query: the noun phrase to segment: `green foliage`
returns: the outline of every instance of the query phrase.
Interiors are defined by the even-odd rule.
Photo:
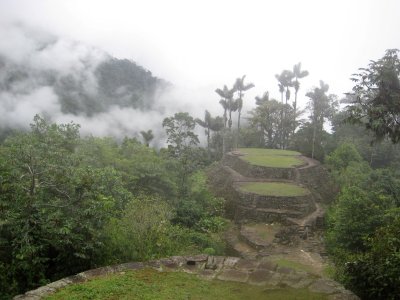
[[[225,224],[222,199],[214,198],[207,189],[204,173],[193,173],[196,167],[207,163],[207,150],[192,147],[193,143],[186,144],[183,139],[178,152],[167,150],[159,155],[155,150],[141,144],[135,139],[126,138],[120,144],[109,138],[79,138],[79,126],[75,124],[50,124],[36,115],[30,132],[13,134],[0,147],[0,292],[6,298],[43,284],[99,265],[130,260],[145,260],[168,255],[201,253],[205,248],[218,254],[224,254],[224,245],[218,234]],[[177,191],[182,183],[181,174],[186,174],[183,188],[187,191],[184,197],[177,197]],[[182,173],[183,158],[190,158],[190,169],[185,169],[186,173]]]
[[[343,143],[333,152],[327,156],[326,160],[326,164],[337,183],[342,187],[349,186],[357,186],[367,178],[371,172],[371,170],[367,163],[363,160],[353,144]]]
[[[225,221],[219,216],[222,216],[224,212],[224,199],[213,196],[207,187],[205,172],[195,172],[190,179],[191,184],[189,197],[181,198],[177,204],[176,215],[173,219],[174,223],[183,225],[190,228],[195,228],[203,232],[218,232],[225,226]]]
[[[180,228],[171,225],[170,221],[173,215],[171,207],[166,203],[157,198],[142,195],[134,198],[128,203],[124,210],[123,215],[119,218],[112,218],[109,222],[105,229],[106,242],[108,253],[107,258],[112,260],[107,263],[113,262],[134,261],[144,261],[174,254],[187,245],[187,242],[182,243],[180,231]]]
[[[272,99],[259,102],[260,103],[256,108],[249,112],[250,116],[250,126],[259,132],[262,146],[266,146],[268,148],[282,148],[284,135],[292,131],[293,129],[293,118],[290,117],[293,112],[291,107]],[[289,117],[283,120],[283,112]]]
[[[0,252],[6,251],[0,257],[0,262],[8,268],[9,280],[18,282],[16,289],[21,290],[33,287],[44,280],[56,278],[91,267],[95,258],[102,250],[103,246],[100,240],[102,227],[112,213],[114,206],[124,206],[124,197],[119,197],[127,193],[121,185],[120,179],[113,169],[96,169],[79,165],[80,157],[74,152],[79,143],[78,126],[72,123],[64,125],[49,124],[36,115],[31,133],[22,133],[9,138],[5,143],[1,168],[2,181],[1,179],[0,214],[0,230],[2,238]]]
[[[400,218],[397,213],[397,217],[387,225],[378,229],[373,236],[367,239],[365,243],[369,251],[363,254],[357,256],[346,264],[345,269],[347,274],[346,279],[347,285],[359,295],[363,299],[397,299],[400,294]]]
[[[350,143],[354,145],[364,160],[368,162],[372,168],[378,168],[387,167],[395,162],[400,161],[400,150],[399,145],[391,143],[389,139],[384,139],[378,142],[374,142],[374,136],[372,131],[368,131],[362,124],[353,124],[344,121],[350,115],[346,110],[335,114],[332,120],[332,125],[333,133],[330,145],[331,149],[327,149],[328,153],[343,143]]]
[[[86,165],[101,168],[108,166],[113,166],[121,176],[126,188],[133,193],[146,193],[162,195],[169,199],[174,197],[176,193],[176,185],[168,171],[168,166],[166,161],[152,149],[141,144],[135,139],[131,139],[125,138],[120,146],[112,138],[98,138],[90,137],[83,140],[77,150],[83,157],[81,162]]]
[[[326,120],[331,120],[337,108],[338,104],[337,100],[335,95],[326,95],[329,89],[329,85],[325,84],[321,79],[320,86],[313,89],[313,91],[307,93],[306,96],[309,97],[308,110],[311,112],[310,119],[313,130],[312,132],[311,155],[312,158],[316,157],[315,155],[316,151],[315,150],[322,146],[322,138],[324,130],[324,124]]]
[[[302,124],[300,128],[294,135],[291,140],[292,144],[291,143],[292,148],[300,152],[304,155],[310,157],[314,156],[314,158],[322,162],[323,162],[325,157],[326,151],[326,146],[328,143],[330,137],[329,133],[324,130],[321,131],[317,137],[319,139],[318,142],[313,144],[314,131],[314,127],[312,123],[308,122]]]
[[[358,163],[362,162],[362,158],[356,149],[354,145],[348,143],[344,143],[339,146],[333,153],[326,158],[326,163],[330,168],[332,171],[341,172],[339,173],[343,172],[352,162]]]
[[[173,117],[165,118],[162,125],[165,129],[167,134],[168,151],[169,157],[173,158],[176,162],[175,166],[175,170],[180,181],[178,185],[179,196],[183,197],[188,194],[188,188],[187,179],[199,165],[199,157],[200,151],[194,147],[199,143],[198,136],[193,131],[197,122],[187,113],[181,112],[175,114]]]
[[[391,203],[390,199],[384,195],[372,194],[358,187],[353,186],[342,189],[337,201],[329,216],[329,229],[326,242],[334,248],[341,248],[353,252],[365,251],[364,239],[374,232],[376,229],[385,224],[385,210],[389,208]]]
[[[336,278],[342,281],[348,287],[364,299],[397,299],[398,292],[399,262],[398,226],[400,213],[399,209],[400,177],[397,170],[384,169],[372,170],[358,153],[353,145],[343,144],[326,159],[330,168],[341,188],[341,191],[336,202],[330,209],[328,216],[328,230],[326,236],[326,245],[336,265]]]
[[[376,61],[371,61],[367,68],[362,68],[358,74],[354,74],[352,80],[357,84],[353,87],[352,100],[351,105],[347,107],[349,114],[348,121],[350,122],[362,124],[374,133],[376,139],[381,140],[386,137],[390,138],[393,143],[398,143],[400,140],[400,124],[399,120],[400,112],[400,61],[398,57],[399,49],[389,49],[382,58]]]

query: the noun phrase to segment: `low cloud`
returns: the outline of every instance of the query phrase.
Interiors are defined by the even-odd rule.
[[[84,91],[84,96],[75,91],[69,91],[68,97],[75,105],[87,105],[85,95],[95,98],[99,93],[99,85],[95,69],[110,56],[98,49],[80,43],[28,28],[23,25],[14,23],[0,25],[0,35],[4,37],[0,43],[0,112],[1,116],[0,127],[21,129],[28,128],[35,114],[39,114],[54,122],[65,123],[72,121],[81,125],[81,135],[111,136],[121,139],[126,136],[135,136],[140,139],[140,131],[154,130],[155,138],[154,145],[164,146],[165,135],[162,125],[162,121],[165,117],[170,116],[179,111],[188,112],[195,117],[202,118],[206,108],[214,115],[221,111],[218,102],[218,98],[213,91],[214,87],[207,87],[194,89],[190,88],[171,86],[159,90],[153,95],[153,99],[149,99],[150,107],[138,108],[116,105],[108,105],[105,111],[100,111],[89,115],[83,112],[66,113],[60,94],[60,86],[79,85],[79,90]],[[122,86],[116,90],[116,96],[127,97],[125,87]],[[99,106],[102,99],[97,99]],[[198,134],[203,135],[200,128]],[[209,100],[215,98],[215,103]]]

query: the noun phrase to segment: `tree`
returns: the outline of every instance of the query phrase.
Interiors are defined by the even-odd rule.
[[[400,218],[397,214],[393,221],[382,227],[377,230],[373,237],[366,239],[366,245],[370,250],[366,253],[355,256],[351,261],[346,264],[345,273],[346,271],[346,282],[348,287],[363,299],[389,299],[396,300],[400,294],[400,258],[399,254],[400,244]]]
[[[254,87],[254,83],[245,84],[244,82],[246,75],[243,75],[242,78],[237,78],[235,83],[234,86],[234,90],[238,93],[238,97],[236,101],[237,102],[238,118],[238,128],[236,140],[236,147],[240,146],[239,145],[240,125],[241,112],[243,105],[243,100],[244,92]]]
[[[231,129],[232,125],[232,119],[231,114],[235,109],[235,104],[233,100],[233,98],[235,90],[233,89],[228,89],[226,85],[224,85],[223,89],[216,89],[215,92],[222,98],[220,102],[224,109],[224,119],[225,129],[226,127],[226,122],[228,122],[228,128]]]
[[[35,116],[30,132],[16,134],[6,140],[2,150],[2,158],[0,162],[0,174],[1,178],[0,189],[0,264],[7,267],[7,283],[17,282],[14,293],[35,287],[45,280],[54,280],[93,267],[104,249],[101,239],[103,226],[113,214],[112,207],[122,207],[125,197],[115,196],[129,194],[123,187],[119,174],[112,168],[99,169],[81,165],[82,157],[76,151],[80,143],[79,126],[73,123],[60,125],[50,124],[39,116]]]
[[[194,121],[202,127],[205,128],[205,133],[207,137],[207,149],[209,154],[210,148],[210,134],[211,118],[211,114],[206,110],[205,112],[204,121],[198,118]]]
[[[202,127],[205,128],[205,133],[207,137],[207,151],[210,159],[210,145],[211,131],[220,131],[223,127],[223,119],[220,117],[213,118],[210,113],[206,110],[205,113],[204,120],[198,119],[198,118],[194,121]]]
[[[164,118],[162,125],[165,129],[168,137],[167,142],[169,145],[168,149],[171,156],[179,161],[179,166],[178,175],[180,180],[179,187],[180,196],[186,195],[188,191],[187,180],[189,175],[195,170],[196,164],[195,153],[193,148],[199,144],[198,136],[193,131],[196,124],[195,120],[186,112],[178,112],[180,113],[175,113],[173,117]]]
[[[149,147],[149,144],[154,137],[152,130],[147,130],[149,131],[142,131],[140,132],[144,140],[146,146]]]
[[[283,94],[286,88],[285,98],[285,102],[286,106],[282,106],[283,109],[281,113],[281,146],[279,146],[283,149],[286,148],[289,134],[289,129],[284,126],[284,123],[288,123],[286,122],[287,116],[287,110],[286,110],[290,96],[290,92],[289,88],[293,86],[293,81],[294,74],[289,70],[283,70],[280,74],[276,74],[275,76],[279,83],[278,85],[281,93],[281,101],[283,105]]]
[[[256,103],[256,105],[260,106],[261,105],[266,102],[269,101],[269,93],[268,91],[264,93],[263,96],[259,97],[261,96],[257,96],[255,97]]]
[[[280,103],[275,100],[269,100],[263,99],[266,101],[259,102],[260,104],[256,108],[249,112],[250,116],[249,120],[252,127],[259,131],[261,139],[262,139],[261,144],[270,148],[279,148],[281,145],[282,130],[281,113],[283,110],[285,105]]]
[[[299,79],[303,78],[309,75],[309,72],[305,70],[303,72],[301,69],[301,64],[299,61],[299,63],[293,66],[293,70],[294,80],[293,84],[295,91],[295,99],[293,104],[294,112],[294,121],[295,127],[294,125],[293,134],[296,129],[297,125],[296,126],[297,108],[297,97],[300,86]]]
[[[350,115],[347,121],[362,124],[374,133],[376,139],[379,141],[386,137],[390,138],[393,143],[398,143],[400,140],[400,61],[398,55],[399,49],[388,49],[382,59],[375,61],[371,61],[367,68],[360,69],[360,73],[354,75],[352,79],[356,84],[353,88],[353,92],[351,94],[354,98],[353,102],[347,108]]]
[[[227,123],[228,121],[229,132],[231,129],[232,123],[231,114],[234,109],[235,109],[234,104],[233,97],[234,93],[234,89],[228,89],[226,85],[224,85],[223,89],[216,89],[215,92],[222,98],[219,102],[222,106],[224,110],[224,132],[222,133],[223,143],[223,155],[225,154],[226,150],[226,135]],[[228,116],[229,114],[229,118],[228,120]]]
[[[323,126],[326,119],[331,119],[335,111],[337,104],[336,96],[326,94],[329,89],[329,85],[325,84],[321,79],[320,83],[320,87],[313,88],[313,91],[307,93],[306,96],[310,98],[308,105],[308,109],[310,110],[311,114],[310,118],[313,127],[312,142],[312,150],[311,155],[313,159],[316,145],[320,145],[321,139],[321,135],[323,131]]]

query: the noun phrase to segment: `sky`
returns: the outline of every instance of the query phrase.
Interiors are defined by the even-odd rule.
[[[0,26],[12,22],[21,22],[26,26],[42,30],[67,39],[74,40],[99,48],[118,58],[128,58],[147,68],[155,75],[169,81],[182,90],[178,95],[181,107],[194,107],[193,111],[199,113],[209,106],[213,112],[221,109],[218,103],[219,98],[214,90],[233,83],[236,78],[246,74],[246,80],[255,84],[255,88],[249,91],[245,98],[245,112],[255,105],[254,95],[262,95],[267,89],[272,97],[280,99],[275,75],[299,62],[311,74],[302,80],[299,96],[300,105],[304,107],[307,100],[305,93],[322,80],[330,85],[330,92],[342,97],[344,93],[351,90],[352,84],[349,78],[358,68],[367,66],[369,60],[381,58],[387,48],[400,48],[400,1],[392,0],[331,0],[282,0],[278,1],[256,0],[204,0],[200,1],[182,0],[111,1],[101,0],[0,0]],[[6,44],[8,40],[2,37],[0,43]]]

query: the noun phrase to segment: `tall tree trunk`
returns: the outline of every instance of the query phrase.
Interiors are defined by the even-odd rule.
[[[236,148],[239,148],[239,144],[240,130],[240,122],[241,114],[241,110],[239,110],[238,113],[238,128],[236,142]]]
[[[314,118],[314,123],[312,143],[312,151],[311,158],[314,159],[315,148],[316,132],[316,128],[317,126],[316,121],[314,116],[313,120]]]
[[[226,152],[226,146],[225,135],[226,129],[225,127],[222,131],[222,156],[223,158]]]
[[[296,129],[296,125],[297,109],[297,98],[298,90],[296,90],[295,93],[294,109],[293,124],[293,130],[292,132],[294,136],[294,134]]]
[[[281,109],[281,121],[280,128],[281,126],[280,131],[280,148],[283,149],[283,109]],[[281,92],[281,101],[283,107],[283,92]]]
[[[211,156],[210,151],[210,128],[208,123],[207,132],[207,148],[208,158],[210,161]]]

